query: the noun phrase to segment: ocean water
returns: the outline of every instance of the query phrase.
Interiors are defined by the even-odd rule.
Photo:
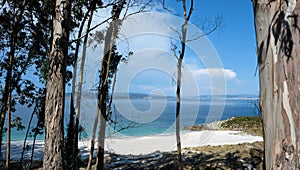
[[[176,101],[174,97],[162,97],[136,96],[127,97],[116,97],[114,100],[113,109],[113,113],[111,117],[111,123],[108,123],[107,134],[109,136],[114,136],[118,137],[123,136],[140,136],[162,134],[175,132],[175,117]],[[232,117],[241,116],[259,116],[259,113],[255,105],[258,99],[256,96],[242,95],[244,96],[220,96],[216,97],[206,96],[183,99],[181,105],[181,126],[182,130],[189,126],[207,123],[219,120],[224,120]],[[91,98],[84,98],[81,103],[81,112],[80,123],[84,130],[79,135],[80,138],[90,138],[96,111],[96,100]],[[12,117],[19,116],[22,118],[22,123],[27,127],[31,115],[32,109],[24,106],[18,105],[15,112]],[[12,140],[24,140],[26,129],[19,131],[12,129]],[[70,100],[66,100],[65,128],[67,126],[69,119],[69,112]],[[30,127],[34,127],[36,124],[36,118],[35,115]],[[44,139],[43,135],[39,135],[37,139]],[[5,142],[6,137],[2,138]],[[27,139],[31,140],[32,138]]]

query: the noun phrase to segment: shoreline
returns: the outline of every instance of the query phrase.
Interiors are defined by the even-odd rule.
[[[176,151],[176,137],[174,132],[170,134],[156,135],[137,137],[110,137],[105,140],[105,149],[106,153],[110,153],[124,155],[143,155],[153,153],[158,151],[161,152],[169,152]],[[240,131],[224,130],[204,130],[200,131],[190,131],[181,133],[181,137],[182,149],[186,148],[204,146],[212,146],[225,145],[245,143],[252,143],[258,141],[263,141],[263,137],[259,136],[248,135]],[[23,141],[13,141],[11,144],[11,160],[20,160],[21,155],[23,146]],[[81,158],[84,159],[88,158],[89,154],[90,144],[90,140],[87,139],[79,141],[79,147]],[[34,160],[43,160],[43,154],[44,140],[37,140],[35,146]],[[25,151],[24,159],[30,159],[31,153],[31,149],[27,150],[29,151]],[[2,156],[4,156],[6,151],[6,147],[5,142],[2,147]],[[32,146],[32,141],[27,141],[28,146],[31,148]],[[93,155],[96,156],[96,150]],[[97,143],[94,145],[97,146]]]

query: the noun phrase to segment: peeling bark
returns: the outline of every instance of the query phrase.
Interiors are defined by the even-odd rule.
[[[300,45],[300,24],[298,20],[300,12],[300,1],[292,0],[283,1],[279,0],[253,0],[253,4],[255,17],[256,36],[258,49],[257,50],[259,70],[260,88],[260,104],[263,120],[264,127],[265,153],[265,169],[300,169],[300,108],[299,99],[300,77],[299,73],[300,63],[299,53]]]
[[[55,15],[53,21],[53,39],[51,51],[50,56],[50,65],[49,69],[46,89],[45,122],[45,139],[44,152],[43,169],[48,169],[46,170],[55,169],[59,170],[63,169],[63,157],[64,135],[64,121],[65,87],[66,65],[66,61],[68,53],[69,25],[70,5],[69,1],[56,0]]]

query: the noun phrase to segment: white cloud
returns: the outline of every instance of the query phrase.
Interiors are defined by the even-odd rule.
[[[201,69],[193,70],[191,71],[194,76],[210,76],[211,78],[215,78],[224,76],[224,78],[228,80],[235,79],[237,76],[236,72],[232,71],[234,70],[226,69],[215,68],[212,68],[208,69]]]
[[[120,53],[125,54],[130,51],[133,51],[133,55],[129,57],[128,63],[121,63],[118,68],[117,80],[115,92],[149,92],[159,89],[169,95],[175,94],[176,87],[172,79],[176,80],[177,66],[177,61],[171,50],[170,39],[178,39],[177,33],[170,27],[181,29],[181,20],[164,14],[150,13],[140,15],[136,15],[123,23],[117,43],[118,49]],[[233,79],[237,76],[234,71],[227,69],[198,69],[204,67],[209,68],[220,68],[221,64],[210,42],[206,38],[202,38],[188,45],[187,53],[183,64],[182,81],[182,94],[188,96],[197,96],[200,90],[205,92],[211,90],[213,86],[224,88],[225,80]],[[98,47],[96,51],[88,50],[87,68],[91,70],[85,79],[87,85],[95,84],[95,78],[98,74],[99,64],[103,48]],[[194,27],[190,32],[196,32]],[[210,56],[206,58],[201,56]]]

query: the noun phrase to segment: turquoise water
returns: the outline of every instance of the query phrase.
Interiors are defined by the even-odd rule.
[[[130,100],[126,98],[116,98],[115,103],[114,112],[112,116],[112,120],[119,123],[115,124],[108,124],[107,133],[108,135],[121,136],[137,136],[161,134],[175,132],[175,98],[158,98],[140,97],[138,98],[131,98]],[[205,97],[184,99],[183,98],[181,106],[181,126],[182,128],[193,125],[207,123],[218,120],[222,120],[237,116],[260,116],[255,106],[255,102],[257,101],[257,97],[253,96],[233,96],[221,97],[214,99],[208,96],[203,96]],[[80,135],[81,138],[90,138],[96,110],[96,100],[92,99],[83,99],[81,105],[81,117],[80,122],[84,130]],[[28,108],[19,105],[16,112],[12,116],[20,116],[24,125],[27,127],[31,114],[32,108]],[[17,131],[13,128],[12,133],[12,140],[24,140],[26,129],[21,131]],[[70,101],[66,99],[66,105],[65,126],[66,128],[69,118],[68,112]],[[36,126],[36,117],[34,117],[31,127]],[[43,139],[42,135],[37,138],[39,139]],[[125,129],[117,133],[115,133],[121,129]],[[126,129],[129,125],[130,127]]]

